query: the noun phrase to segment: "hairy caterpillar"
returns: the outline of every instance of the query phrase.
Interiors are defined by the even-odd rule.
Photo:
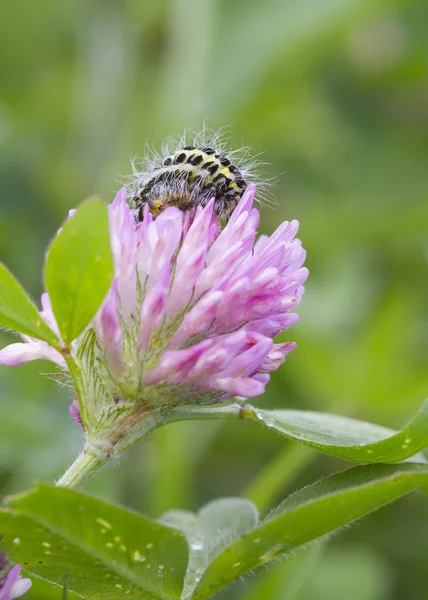
[[[184,138],[174,145],[166,146],[162,155],[155,154],[145,159],[138,168],[134,167],[134,174],[130,181],[130,203],[135,212],[137,222],[143,218],[145,204],[149,205],[152,214],[157,215],[167,206],[175,206],[184,211],[194,210],[198,205],[205,206],[214,196],[215,200],[214,209],[218,216],[228,218],[238,203],[248,184],[254,180],[253,172],[258,163],[248,161],[248,153],[246,149],[236,152],[227,152],[220,135],[212,135],[208,140],[205,132],[194,137],[191,145],[187,144]]]

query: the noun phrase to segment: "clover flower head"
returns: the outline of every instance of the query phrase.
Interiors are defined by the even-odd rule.
[[[10,570],[6,555],[0,552],[0,600],[13,600],[21,596],[29,590],[32,584],[31,580],[27,578],[23,578],[20,576],[21,568],[19,565],[15,565]]]
[[[187,397],[217,400],[229,395],[249,397],[261,394],[268,379],[267,373],[277,368],[295,345],[288,343],[275,345],[271,338],[299,318],[288,311],[300,302],[307,270],[301,266],[306,255],[299,241],[294,239],[297,228],[297,222],[283,223],[271,238],[263,237],[254,243],[259,217],[258,211],[252,208],[256,188],[250,187],[223,230],[213,211],[214,200],[191,215],[170,206],[155,219],[146,207],[143,221],[136,228],[133,214],[126,202],[125,190],[120,191],[110,208],[112,244],[115,258],[116,276],[110,293],[95,320],[95,329],[111,371],[136,390],[143,383],[144,388],[159,387],[159,396],[172,394],[183,399]]]

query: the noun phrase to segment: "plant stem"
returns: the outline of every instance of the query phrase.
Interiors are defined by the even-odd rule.
[[[88,480],[105,464],[106,460],[98,456],[85,447],[82,452],[63,475],[56,483],[57,486],[72,488],[77,488],[82,487],[87,480]]]
[[[171,410],[163,422],[151,423],[146,432],[163,425],[176,421],[199,419],[246,418],[253,416],[252,411],[247,410],[239,404],[231,404],[226,406],[204,407],[197,406],[193,407],[177,407]],[[78,488],[83,486],[94,474],[106,464],[111,457],[107,453],[104,457],[102,453],[98,454],[93,451],[93,447],[87,444],[79,456],[64,474],[56,483],[57,486]]]
[[[173,409],[169,414],[165,424],[176,421],[193,420],[207,420],[227,418],[236,418],[240,419],[253,417],[253,410],[249,411],[245,406],[235,403],[236,404],[213,406],[180,406]]]

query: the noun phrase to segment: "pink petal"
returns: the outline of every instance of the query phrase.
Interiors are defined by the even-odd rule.
[[[49,327],[55,332],[58,337],[60,337],[59,329],[52,308],[51,302],[48,293],[43,293],[41,297],[42,310],[41,315]]]
[[[12,344],[0,351],[0,364],[7,366],[17,366],[39,359],[48,360],[57,364],[62,367],[67,367],[64,359],[59,352],[52,348],[45,342],[38,341],[37,342],[23,343],[18,343]]]
[[[24,594],[31,588],[32,584],[31,580],[27,578],[19,578],[14,584],[10,593],[10,600],[14,600]]]
[[[76,423],[82,425],[83,427],[83,423],[81,418],[80,405],[77,397],[75,394],[73,401],[70,406],[69,408],[69,412],[71,417]]]
[[[120,368],[122,361],[122,330],[120,322],[119,301],[118,297],[117,282],[114,282],[112,287],[107,297],[98,312],[93,322],[94,327],[99,337],[108,360],[109,364],[113,370],[117,372]]]
[[[235,378],[231,377],[229,378],[217,378],[215,382],[217,389],[224,390],[232,396],[239,396],[245,398],[254,397],[263,394],[265,387],[263,383],[252,378],[237,377]]]

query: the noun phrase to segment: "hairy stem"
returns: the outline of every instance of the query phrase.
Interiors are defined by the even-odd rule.
[[[98,470],[102,468],[107,461],[107,458],[103,459],[94,453],[86,445],[81,453],[64,474],[56,483],[57,486],[72,488],[78,488],[83,486],[85,482],[89,480]]]
[[[123,420],[121,427],[114,428],[106,435],[102,444],[87,443],[82,452],[60,479],[56,482],[56,486],[80,488],[114,456],[116,456],[128,447],[135,443],[149,432],[163,425],[177,421],[234,418],[234,419],[253,418],[253,412],[238,404],[211,406],[182,406],[171,409],[167,412],[159,413],[148,409],[146,405],[135,405],[139,410],[134,411],[129,414],[128,418]],[[99,452],[95,451],[98,446]]]

